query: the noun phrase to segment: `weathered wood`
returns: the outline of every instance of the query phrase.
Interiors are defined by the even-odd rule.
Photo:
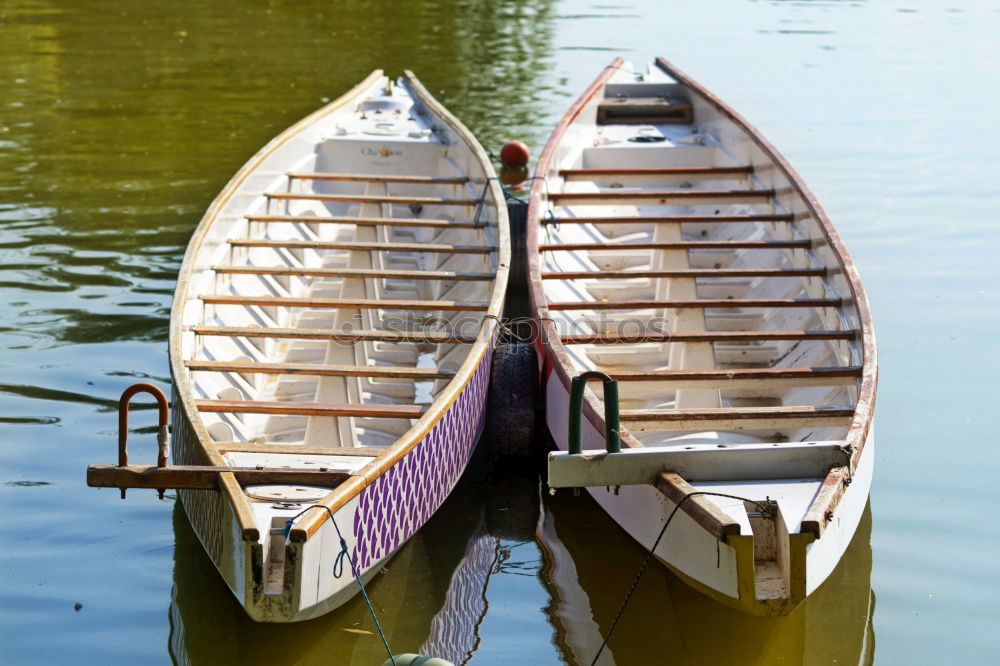
[[[328,268],[289,267],[283,266],[221,265],[212,267],[211,270],[223,274],[326,277],[337,278],[394,279],[402,279],[472,281],[491,281],[496,279],[496,275],[491,273],[380,269]]]
[[[247,215],[246,219],[252,222],[281,223],[335,224],[361,226],[412,227],[444,229],[479,229],[493,225],[487,221],[477,223],[470,221],[455,221],[435,219],[377,217],[323,216],[284,215],[276,214]]]
[[[163,467],[140,465],[117,466],[113,465],[89,465],[87,471],[87,483],[89,487],[206,490],[213,490],[219,488],[221,473],[232,473],[241,485],[259,484],[308,485],[334,488],[350,477],[350,473],[323,471],[319,468],[307,469],[278,468],[264,469],[241,467],[211,466],[169,466]]]
[[[611,377],[620,382],[665,382],[672,386],[683,387],[692,386],[728,389],[766,386],[770,387],[783,386],[819,386],[854,385],[861,376],[861,366],[850,366],[849,367],[779,368],[739,368],[708,370],[623,370],[607,372]]]
[[[574,334],[561,335],[560,339],[564,345],[577,344],[624,344],[680,342],[740,342],[759,341],[851,340],[856,339],[859,331],[852,329],[846,330],[812,330],[786,331],[768,330],[746,331],[714,331],[666,332],[654,332],[634,334],[604,333]]]
[[[675,505],[683,501],[682,510],[707,531],[717,539],[724,541],[730,536],[739,536],[741,532],[741,524],[723,511],[707,497],[696,495],[685,501],[685,497],[698,491],[681,477],[674,473],[665,473],[657,476],[654,483],[656,489]]]
[[[200,412],[231,413],[249,413],[283,415],[330,416],[417,419],[426,411],[425,407],[414,405],[376,404],[346,404],[280,401],[224,400],[196,400],[195,405]]]
[[[198,297],[206,304],[275,307],[330,309],[372,309],[395,310],[436,311],[479,311],[488,309],[489,302],[466,302],[443,300],[437,301],[387,299],[308,298],[261,296],[244,296],[221,294],[206,294]]]
[[[542,244],[538,246],[539,252],[564,251],[627,250],[686,250],[709,249],[808,249],[811,245],[811,240],[767,240],[747,241],[730,240],[726,241],[650,241],[619,243],[564,243]]]
[[[723,179],[728,176],[737,178],[741,178],[753,173],[753,166],[704,167],[674,166],[676,167],[629,168],[581,168],[561,169],[558,174],[566,180],[597,180],[606,177],[636,177],[702,179]]]
[[[634,97],[630,98],[626,97],[619,99],[608,99],[598,104],[596,121],[598,125],[621,124],[687,124],[693,122],[693,110],[690,102],[670,100],[662,97],[642,98]]]
[[[265,197],[276,200],[312,200],[332,202],[340,202],[415,205],[428,205],[477,206],[484,202],[477,199],[452,199],[439,197],[348,194],[307,193],[279,193],[264,193]]]
[[[318,455],[376,457],[386,450],[379,447],[348,447],[326,446],[311,444],[296,444],[256,442],[216,442],[215,447],[221,453],[233,452],[238,453],[256,453],[293,454],[307,456]]]
[[[853,407],[780,406],[776,407],[718,408],[692,409],[646,409],[622,410],[620,414],[621,421],[632,431],[653,430],[724,430],[766,428],[831,427],[848,426],[854,414]]]
[[[369,174],[318,172],[288,172],[288,177],[294,179],[333,181],[345,181],[399,183],[428,184],[463,184],[468,182],[469,178],[463,176],[457,177],[442,177],[415,175]]]
[[[679,215],[657,216],[608,216],[554,217],[547,216],[539,220],[541,224],[551,225],[574,224],[619,224],[668,223],[674,224],[691,223],[735,223],[794,222],[794,216],[782,214],[745,214],[741,215]]]
[[[736,269],[722,268],[718,269],[696,268],[694,269],[647,270],[563,271],[544,272],[540,274],[541,279],[619,279],[642,278],[728,278],[761,277],[825,277],[829,271],[824,268],[740,268]]]
[[[550,192],[549,199],[556,205],[621,204],[648,205],[667,205],[716,203],[751,202],[768,202],[776,193],[771,189],[751,190],[709,190],[687,189],[665,190],[614,189],[595,192]]]
[[[487,254],[497,251],[496,246],[476,245],[462,245],[418,243],[384,242],[329,241],[252,239],[233,239],[228,241],[229,245],[245,247],[293,249],[323,249],[365,251],[389,251],[470,254]]]
[[[433,368],[389,366],[367,366],[333,365],[301,363],[269,363],[203,360],[205,361],[185,361],[185,365],[190,371],[232,372],[262,374],[325,376],[342,376],[425,379],[449,379],[455,376],[455,372],[446,372]]]
[[[666,308],[670,309],[705,308],[795,308],[840,307],[845,303],[841,298],[798,298],[796,299],[722,299],[668,300],[584,301],[551,302],[547,304],[548,310],[608,310]]]
[[[400,343],[404,342],[440,344],[451,343],[474,343],[477,336],[452,334],[440,332],[360,330],[338,332],[325,329],[258,327],[197,326],[187,328],[197,335],[231,337],[303,339],[326,340],[341,342],[381,342]]]

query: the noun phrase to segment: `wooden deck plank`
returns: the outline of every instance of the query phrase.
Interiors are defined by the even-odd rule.
[[[155,489],[216,489],[220,487],[220,474],[231,473],[241,485],[259,484],[308,485],[333,488],[338,486],[352,475],[341,471],[322,471],[318,468],[312,469],[261,469],[244,467],[171,465],[166,467],[139,465],[118,466],[114,465],[90,465],[87,471],[87,484],[92,487],[140,488]]]
[[[476,245],[461,245],[422,243],[379,242],[337,241],[292,240],[254,239],[241,239],[228,240],[229,245],[244,247],[293,249],[318,249],[364,251],[386,251],[473,254],[488,254],[497,250],[496,246]]]
[[[829,272],[824,268],[760,268],[718,269],[697,268],[693,269],[647,270],[565,271],[541,272],[541,279],[619,279],[642,278],[732,278],[755,277],[824,277]]]
[[[278,266],[222,265],[210,268],[217,273],[252,275],[328,277],[339,278],[392,279],[408,279],[453,281],[492,281],[497,277],[492,273],[409,270],[337,268],[319,268]]]
[[[665,308],[674,309],[725,308],[795,308],[840,307],[844,305],[844,300],[837,298],[799,298],[795,299],[706,299],[682,300],[583,301],[551,302],[547,304],[548,310],[604,310]]]
[[[625,250],[686,250],[709,249],[807,249],[811,247],[813,241],[808,240],[775,240],[739,241],[735,240],[721,241],[653,241],[618,243],[563,243],[541,244],[538,247],[539,252],[566,251]]]
[[[542,224],[554,225],[569,224],[631,224],[654,223],[736,223],[793,222],[795,218],[791,215],[781,214],[746,214],[742,215],[679,215],[657,216],[593,216],[544,218],[540,220]]]
[[[327,340],[339,342],[427,343],[434,344],[457,343],[473,343],[477,338],[472,335],[460,335],[441,332],[365,330],[344,331],[338,332],[326,329],[263,327],[235,327],[195,325],[186,329],[198,335],[229,337]]]
[[[307,216],[296,215],[261,214],[244,216],[251,222],[278,223],[337,224],[345,225],[364,226],[413,227],[445,229],[480,229],[492,225],[487,221],[477,223],[470,221],[456,221],[437,219],[403,218],[395,217]]]
[[[330,309],[370,309],[432,311],[478,311],[488,309],[489,302],[436,301],[389,299],[304,298],[264,296],[247,296],[210,294],[197,297],[207,304],[273,307]]]
[[[200,412],[229,413],[249,413],[281,415],[330,416],[416,419],[426,411],[425,407],[414,405],[377,404],[350,404],[282,401],[222,400],[195,400],[195,406]]]
[[[303,193],[274,192],[264,194],[268,199],[279,200],[308,200],[349,203],[364,203],[414,205],[467,206],[478,206],[481,202],[477,199],[454,199],[438,197],[349,194]],[[491,202],[486,201],[487,206]]]
[[[307,376],[345,376],[391,378],[434,379],[449,379],[455,376],[455,372],[446,372],[433,368],[394,366],[363,366],[296,363],[271,363],[228,361],[185,361],[185,366],[192,371],[219,372],[236,372],[254,374],[306,375]]]
[[[464,176],[454,177],[446,177],[414,175],[368,174],[321,172],[288,172],[288,177],[294,179],[332,181],[346,181],[427,184],[466,184],[470,179]]]
[[[593,344],[610,345],[617,344],[703,342],[795,341],[818,340],[853,340],[857,338],[858,330],[845,330],[751,331],[698,331],[678,333],[657,333],[653,332],[640,334],[597,333],[585,334],[571,334],[559,336],[564,344]]]

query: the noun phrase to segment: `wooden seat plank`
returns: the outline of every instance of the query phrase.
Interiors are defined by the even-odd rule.
[[[422,184],[466,184],[470,179],[464,176],[452,177],[442,177],[418,175],[365,174],[349,173],[315,172],[291,172],[287,174],[289,178],[307,180],[339,181],[378,182],[388,182]]]
[[[739,409],[725,408],[685,409],[644,409],[622,410],[620,415],[621,421],[634,431],[651,430],[707,430],[720,429],[724,430],[766,428],[827,427],[848,426],[854,415],[854,407],[832,407],[781,406],[777,407],[751,407]]]
[[[216,449],[221,453],[233,452],[238,453],[264,453],[302,455],[306,456],[317,455],[346,456],[376,457],[387,449],[379,447],[348,447],[326,446],[311,444],[299,444],[233,441],[216,443]]]
[[[338,332],[327,329],[261,327],[240,327],[195,325],[186,329],[198,335],[211,336],[261,338],[326,340],[339,342],[429,343],[434,344],[457,343],[474,343],[477,336],[435,332],[409,331],[356,330]]]
[[[473,254],[488,254],[497,250],[496,246],[474,245],[461,245],[422,243],[379,242],[335,241],[291,240],[254,239],[241,239],[228,240],[232,246],[267,248],[300,249],[323,249],[365,251],[386,251]]]
[[[497,277],[492,273],[410,270],[346,268],[317,268],[282,266],[225,265],[211,267],[216,273],[252,275],[329,277],[338,278],[406,279],[457,281],[492,281]]]
[[[342,224],[340,225],[373,226],[410,227],[445,229],[480,229],[492,225],[487,221],[480,222],[414,218],[384,217],[319,216],[268,214],[246,215],[247,220],[254,222],[275,223]]]
[[[570,217],[546,217],[540,220],[542,224],[556,225],[567,224],[626,224],[659,223],[745,223],[772,222],[794,222],[794,216],[782,214],[744,214],[742,215],[680,215],[658,216],[592,216]]]
[[[295,469],[291,468],[267,468],[261,469],[249,467],[171,465],[164,467],[141,465],[89,465],[87,471],[87,484],[91,487],[139,488],[154,489],[216,489],[220,487],[220,475],[224,473],[233,474],[240,485],[276,484],[287,485],[306,485],[335,488],[351,477],[350,473],[339,471],[323,471],[318,468]]]
[[[784,308],[840,307],[845,303],[841,298],[793,298],[791,299],[707,299],[683,300],[584,301],[550,302],[546,306],[551,310],[608,310],[664,308],[677,309],[696,308]]]
[[[727,167],[663,167],[641,168],[583,168],[563,169],[559,171],[559,175],[567,180],[593,180],[606,176],[645,177],[675,177],[698,178],[715,178],[727,176],[742,177],[753,173],[753,166],[731,166]]]
[[[737,278],[760,277],[825,277],[829,271],[824,268],[794,268],[706,269],[696,269],[648,270],[564,271],[542,272],[540,278],[569,280],[582,279],[619,279],[642,278]]]
[[[752,388],[763,386],[821,386],[854,385],[861,376],[861,366],[839,367],[756,368],[734,368],[707,370],[615,370],[608,373],[613,379],[622,382],[666,382],[673,386],[683,387]]]
[[[376,404],[350,404],[282,401],[224,400],[195,400],[195,406],[200,412],[227,413],[249,413],[281,415],[330,416],[418,419],[427,409],[416,405]]]
[[[281,297],[267,296],[245,296],[220,294],[198,296],[205,304],[275,307],[331,309],[343,308],[429,311],[476,311],[489,309],[489,302],[467,302],[443,300],[438,301],[382,299],[310,298]]]
[[[678,333],[664,333],[654,332],[634,334],[603,333],[571,334],[559,336],[564,344],[594,344],[607,345],[624,344],[682,342],[729,342],[774,341],[839,340],[855,340],[858,336],[858,330],[845,330],[753,331],[697,331]]]
[[[629,250],[686,250],[709,249],[807,249],[811,247],[813,241],[807,240],[762,240],[742,241],[736,240],[714,241],[653,241],[618,243],[564,243],[542,244],[538,246],[539,252],[568,251]]]
[[[305,375],[310,376],[346,376],[392,378],[433,379],[449,379],[455,376],[454,372],[441,371],[435,368],[395,366],[363,366],[296,363],[271,363],[230,361],[185,361],[185,366],[191,371],[224,372],[233,372],[257,374]]]
[[[752,190],[700,190],[694,189],[654,190],[627,189],[626,188],[593,192],[551,192],[548,196],[549,200],[558,205],[615,204],[656,205],[714,203],[731,203],[740,201],[767,202],[774,196],[775,191],[770,189]]]
[[[275,192],[277,193],[264,193],[265,198],[277,200],[311,200],[333,202],[356,203],[375,203],[411,205],[440,205],[463,206],[479,206],[481,201],[477,199],[453,199],[438,197],[349,194],[301,193]]]

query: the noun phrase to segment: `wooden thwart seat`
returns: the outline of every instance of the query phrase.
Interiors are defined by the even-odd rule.
[[[854,385],[863,372],[860,366],[837,367],[761,368],[738,368],[703,370],[652,370],[644,371],[622,370],[608,372],[612,378],[621,382],[667,382],[678,387],[735,388],[750,388],[762,386],[819,386]]]
[[[270,374],[320,376],[342,376],[425,379],[444,379],[454,377],[455,373],[442,371],[434,368],[395,366],[365,366],[293,363],[270,363],[231,361],[185,361],[185,366],[191,371],[225,372],[233,372],[259,374]]]
[[[848,330],[752,331],[701,331],[666,333],[653,332],[634,334],[604,333],[570,334],[560,336],[561,341],[566,345],[577,344],[592,344],[613,345],[617,344],[703,342],[789,341],[822,340],[855,340],[859,332],[853,329]]]
[[[618,279],[641,278],[730,278],[753,277],[824,277],[828,271],[824,268],[773,268],[705,269],[646,270],[564,271],[545,272],[541,273],[541,279]]]
[[[350,404],[282,401],[222,400],[196,400],[195,405],[200,412],[249,413],[280,415],[335,416],[417,419],[426,411],[425,407],[414,405],[376,404]]]
[[[693,189],[659,190],[616,189],[596,192],[551,192],[548,198],[557,205],[582,204],[669,204],[730,203],[737,201],[767,202],[775,195],[775,190],[701,190]]]
[[[763,428],[836,427],[847,426],[854,415],[854,407],[832,407],[781,406],[777,407],[754,407],[738,409],[724,408],[689,409],[648,409],[622,410],[620,416],[622,422],[627,424],[630,430],[726,430]]]
[[[663,177],[706,178],[719,179],[726,176],[742,177],[753,173],[753,166],[733,166],[729,167],[664,167],[642,168],[584,168],[562,169],[558,174],[566,180],[594,180],[606,176],[643,177]]]
[[[345,225],[368,226],[411,227],[445,229],[480,229],[492,225],[487,222],[457,221],[434,219],[387,217],[312,216],[271,214],[245,215],[247,220],[254,222],[275,223],[341,224]]]
[[[153,489],[164,488],[194,490],[208,490],[220,488],[220,475],[226,473],[233,475],[241,486],[265,484],[304,485],[335,488],[352,476],[348,472],[323,470],[318,467],[298,469],[288,468],[259,468],[249,467],[172,465],[165,467],[141,465],[89,465],[87,472],[87,484],[92,487],[142,488]]]
[[[647,249],[662,250],[728,249],[807,249],[811,247],[813,241],[808,240],[760,240],[740,241],[736,240],[722,241],[654,241],[619,243],[566,243],[540,244],[538,248],[540,252],[563,251],[625,250],[643,250]]]
[[[652,223],[747,223],[770,222],[794,222],[794,216],[782,214],[743,214],[741,215],[680,215],[658,216],[605,216],[557,217],[544,217],[539,221],[543,224],[553,225],[572,224],[629,224]]]
[[[667,308],[675,309],[694,308],[739,308],[840,307],[845,303],[841,298],[793,298],[791,299],[707,299],[685,300],[644,300],[622,301],[581,301],[551,302],[547,304],[548,310],[605,310]]]
[[[291,172],[287,174],[289,178],[305,180],[344,181],[399,183],[426,184],[463,184],[469,182],[469,178],[463,176],[455,177],[440,177],[416,175],[363,174],[316,172]]]
[[[389,251],[470,254],[488,254],[497,250],[496,246],[474,245],[461,245],[422,243],[381,242],[331,241],[253,239],[233,239],[228,241],[232,246],[295,249],[324,249],[366,251]]]
[[[273,306],[277,307],[331,309],[369,309],[443,311],[473,311],[486,310],[490,304],[486,302],[435,301],[415,300],[380,299],[312,298],[257,296],[219,295],[213,294],[198,297],[206,304],[223,305],[240,305],[244,306],[255,305],[264,307]]]
[[[451,199],[439,197],[347,194],[306,193],[263,193],[266,198],[276,200],[310,200],[336,202],[417,205],[438,205],[475,206],[481,203],[479,199]]]
[[[202,326],[197,324],[186,329],[198,335],[207,336],[261,338],[327,340],[341,342],[354,342],[427,343],[434,344],[457,343],[474,343],[477,336],[435,332],[411,331],[358,330],[338,332],[327,329],[260,327]]]
[[[492,273],[410,270],[347,268],[317,268],[282,266],[224,265],[211,267],[216,273],[254,275],[328,277],[335,278],[369,278],[471,281],[493,281],[497,276]]]
[[[238,453],[263,453],[309,455],[358,456],[367,457],[376,457],[386,450],[379,447],[348,447],[326,446],[311,444],[297,444],[258,442],[245,442],[235,441],[229,442],[216,443],[216,449],[221,453],[233,452]]]

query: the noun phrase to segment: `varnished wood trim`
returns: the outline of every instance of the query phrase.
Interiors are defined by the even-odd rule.
[[[286,240],[257,239],[232,239],[227,242],[234,246],[247,247],[291,249],[319,249],[365,251],[388,251],[442,253],[469,254],[488,254],[497,251],[496,246],[474,245],[461,245],[418,243],[338,241]]]
[[[689,189],[667,190],[614,189],[595,192],[550,192],[549,200],[558,205],[612,202],[622,204],[651,202],[665,204],[669,202],[678,203],[691,203],[740,200],[760,202],[769,201],[775,194],[774,190],[707,190]]]
[[[811,245],[811,241],[805,240],[779,241],[781,240],[741,241],[732,240],[728,241],[655,241],[618,243],[568,243],[542,244],[538,246],[538,252],[567,251],[630,250],[644,250],[648,249],[661,250],[733,249],[808,249]]]
[[[438,271],[378,269],[288,267],[283,266],[226,265],[211,267],[214,272],[228,274],[286,276],[300,276],[346,278],[385,279],[409,279],[453,281],[492,281],[496,276],[492,273]]]
[[[317,172],[291,172],[287,174],[289,178],[294,179],[332,181],[346,181],[427,184],[464,184],[470,180],[466,177],[441,177],[414,175],[364,174]]]
[[[739,523],[716,506],[714,502],[703,496],[696,496],[684,502],[681,509],[697,523],[717,539],[724,541],[730,536],[737,536],[741,534],[741,527]],[[689,484],[676,474],[672,473],[659,474],[654,483],[655,488],[675,505],[680,503],[687,496],[698,490]]]
[[[828,270],[820,268],[790,269],[784,268],[772,269],[768,268],[758,269],[698,269],[647,270],[565,271],[544,272],[539,275],[540,279],[619,279],[642,278],[729,278],[752,277],[824,277]]]
[[[112,465],[90,465],[87,471],[87,484],[92,487],[200,490],[215,490],[220,488],[222,474],[232,474],[240,485],[260,484],[307,485],[333,488],[338,486],[350,477],[350,473],[307,468],[299,469],[288,468],[274,469],[261,469],[248,467],[171,465],[164,467],[141,465],[116,466]]]
[[[679,215],[657,216],[609,216],[553,217],[547,216],[539,220],[539,224],[550,225],[575,224],[620,224],[669,223],[673,224],[688,223],[752,223],[775,222],[794,222],[794,216],[783,214],[746,214],[744,215]]]
[[[832,384],[852,383],[861,376],[861,366],[842,367],[764,368],[739,368],[704,370],[668,370],[634,371],[629,370],[613,371],[609,373],[612,378],[618,381],[642,382],[647,381],[670,381],[700,383],[723,386],[730,382],[747,381],[765,382],[790,380],[794,381],[813,380],[828,382]]]
[[[283,415],[334,416],[416,419],[426,411],[425,407],[413,405],[377,404],[348,404],[278,401],[226,400],[196,400],[195,405],[200,412],[239,413],[249,413]]]
[[[759,330],[757,331],[711,331],[628,334],[608,333],[572,334],[559,336],[563,345],[578,344],[595,344],[604,345],[679,342],[725,342],[830,340],[852,340],[857,338],[858,330],[813,330],[781,331]]]
[[[276,200],[311,200],[331,202],[360,203],[376,203],[409,205],[476,206],[480,204],[480,200],[472,199],[452,199],[437,197],[409,196],[393,196],[385,195],[377,196],[358,194],[295,193],[264,193],[265,197]]]
[[[730,176],[742,177],[753,173],[753,167],[747,166],[733,166],[729,167],[664,167],[642,168],[585,168],[563,169],[559,171],[559,175],[565,179],[592,180],[607,176],[621,176],[640,177],[644,176],[657,177],[707,177]]]
[[[550,302],[548,306],[550,310],[609,310],[666,308],[673,309],[724,308],[796,308],[839,307],[843,305],[843,300],[838,298],[799,298],[795,299],[707,299],[685,300],[582,301]]]
[[[335,224],[361,226],[412,227],[444,229],[479,229],[494,225],[483,223],[477,223],[470,221],[456,221],[436,219],[385,217],[315,216],[264,214],[245,216],[247,220],[254,222],[279,223]]]
[[[389,299],[302,298],[265,296],[243,296],[223,294],[207,294],[200,297],[205,304],[274,307],[330,309],[369,309],[431,311],[482,311],[488,308],[488,302],[434,301]]]
[[[344,447],[324,446],[312,444],[290,444],[259,442],[216,442],[216,448],[222,453],[258,453],[309,455],[355,456],[366,457],[376,457],[386,450],[381,447]]]
[[[440,332],[363,330],[345,331],[338,332],[325,329],[258,327],[243,327],[209,326],[197,325],[188,328],[197,335],[231,337],[331,340],[342,342],[381,342],[400,343],[405,342],[438,344],[455,343],[475,343],[478,337],[471,335],[460,335]]]
[[[233,372],[257,374],[303,375],[310,376],[345,376],[391,378],[436,379],[449,379],[455,376],[455,372],[446,372],[433,368],[390,366],[363,366],[293,363],[267,363],[205,360],[203,361],[185,361],[185,366],[192,371],[219,372]]]
[[[739,409],[725,408],[685,409],[631,409],[621,410],[620,417],[623,422],[642,424],[655,422],[656,426],[674,424],[683,425],[687,429],[699,429],[728,428],[735,422],[751,427],[755,425],[767,426],[776,421],[780,421],[783,427],[807,427],[818,423],[827,423],[844,421],[843,425],[847,425],[854,413],[854,408],[844,407],[779,406],[781,407],[751,407]]]

